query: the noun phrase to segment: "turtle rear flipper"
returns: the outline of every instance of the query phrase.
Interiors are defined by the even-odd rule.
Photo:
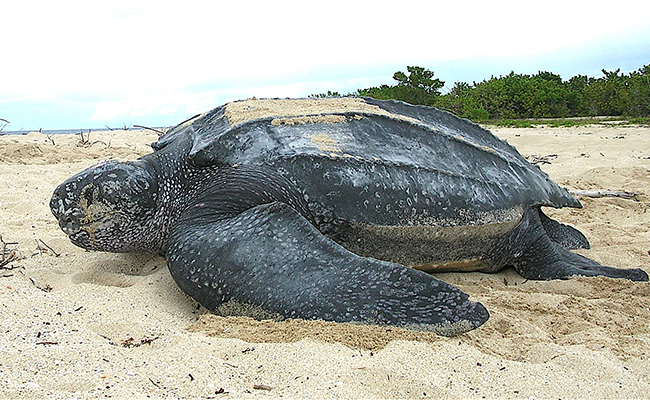
[[[613,278],[623,278],[635,281],[648,281],[648,274],[641,269],[626,269],[604,266],[592,260],[578,254],[573,253],[558,244],[550,242],[550,253],[555,256],[556,260],[548,259],[544,260],[544,264],[539,264],[536,266],[534,260],[524,260],[519,268],[529,270],[534,270],[536,279],[564,279],[574,276],[603,276]]]
[[[589,249],[590,245],[588,239],[578,230],[570,226],[558,222],[548,217],[538,208],[540,221],[549,238],[563,247],[570,250],[581,249]]]
[[[625,269],[609,267],[570,251],[557,241],[557,237],[552,239],[546,230],[550,225],[555,233],[577,231],[573,228],[558,223],[546,217],[550,221],[555,224],[544,223],[541,211],[533,208],[525,212],[521,222],[504,240],[502,246],[496,254],[510,254],[513,258],[505,262],[512,265],[524,278],[541,280],[562,279],[567,279],[573,276],[602,276],[614,278],[624,278],[636,281],[648,281],[648,274],[640,269]]]
[[[257,206],[227,218],[211,216],[203,211],[189,212],[181,218],[172,230],[167,259],[172,275],[180,287],[208,309],[214,310],[229,302],[244,304],[263,311],[265,315],[278,315],[284,318],[319,319],[334,321],[390,325],[451,335],[474,329],[484,323],[489,317],[487,310],[479,303],[469,302],[467,294],[422,272],[396,264],[355,255],[322,234],[295,210],[283,203],[275,202]]]

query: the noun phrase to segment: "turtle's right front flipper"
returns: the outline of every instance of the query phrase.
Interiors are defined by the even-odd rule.
[[[207,308],[213,310],[231,300],[258,308],[265,312],[286,318],[319,319],[341,322],[353,322],[400,326],[412,329],[431,331],[444,335],[452,335],[473,329],[484,323],[489,317],[487,310],[479,303],[469,302],[467,294],[427,274],[400,265],[357,256],[324,236],[295,210],[283,203],[277,202],[258,206],[230,217],[218,219],[200,210],[190,211],[173,227],[167,258],[171,273],[181,288]]]

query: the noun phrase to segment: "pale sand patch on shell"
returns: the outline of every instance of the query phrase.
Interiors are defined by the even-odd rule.
[[[339,115],[334,115],[327,114],[323,115],[314,115],[295,117],[288,117],[276,118],[271,121],[271,125],[275,126],[286,125],[298,125],[318,123],[342,123],[346,121],[345,116]]]
[[[225,114],[229,121],[233,126],[253,120],[262,118],[277,117],[274,124],[295,124],[321,122],[329,123],[342,122],[341,117],[330,114],[353,113],[355,112],[388,116],[418,123],[418,121],[413,119],[390,113],[376,106],[368,104],[361,98],[344,97],[340,98],[325,98],[319,99],[315,98],[299,99],[250,99],[227,104]],[[307,119],[295,118],[296,117],[308,117]]]

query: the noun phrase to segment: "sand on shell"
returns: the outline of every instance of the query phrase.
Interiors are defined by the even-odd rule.
[[[273,322],[211,316],[177,288],[159,256],[86,252],[71,245],[48,210],[48,201],[55,186],[69,176],[97,162],[111,158],[134,159],[151,151],[147,145],[157,139],[156,133],[144,131],[93,132],[83,144],[77,135],[46,136],[38,133],[0,137],[0,234],[5,244],[3,260],[14,254],[16,259],[0,269],[0,398],[141,398],[145,397],[196,398],[300,397],[323,398],[612,398],[647,397],[650,392],[650,321],[650,284],[603,278],[586,278],[546,282],[526,281],[510,269],[496,274],[448,273],[435,275],[461,288],[490,309],[491,319],[478,330],[450,338],[396,329],[311,321]],[[579,252],[605,264],[627,268],[640,267],[650,272],[650,130],[646,127],[615,127],[589,126],[576,128],[493,129],[495,133],[517,147],[522,154],[546,157],[551,163],[540,165],[557,182],[573,190],[625,190],[638,193],[635,198],[582,198],[584,209],[548,210],[549,214],[582,230],[592,242],[592,249]]]

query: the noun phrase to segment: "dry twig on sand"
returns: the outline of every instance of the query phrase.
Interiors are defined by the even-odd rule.
[[[80,140],[77,145],[77,146],[81,147],[85,147],[87,148],[92,146],[95,144],[99,143],[103,144],[108,147],[110,147],[110,144],[106,144],[105,142],[97,140],[98,141],[90,142],[90,133],[91,133],[90,129],[87,135],[88,136],[84,136],[83,130],[79,131]]]
[[[165,134],[165,132],[158,129],[153,128],[141,125],[133,125],[134,128],[139,128],[156,132],[160,136]]]
[[[8,269],[6,270],[15,269],[8,264],[18,260],[20,258],[16,249],[18,243],[6,242],[3,240],[0,234],[0,269]]]
[[[132,127],[127,125],[123,123],[123,127],[121,128],[112,128],[107,125],[104,126],[110,131],[117,130],[121,129],[127,131]]]
[[[41,239],[37,239],[36,242],[38,254],[47,253],[48,250],[52,252],[55,257],[59,257],[61,254],[56,252],[55,250]],[[41,244],[46,247],[44,249],[41,245]]]
[[[534,165],[541,164],[551,164],[551,160],[553,160],[557,159],[558,155],[556,154],[545,155],[529,154],[531,155],[526,155],[525,157],[530,163]]]

